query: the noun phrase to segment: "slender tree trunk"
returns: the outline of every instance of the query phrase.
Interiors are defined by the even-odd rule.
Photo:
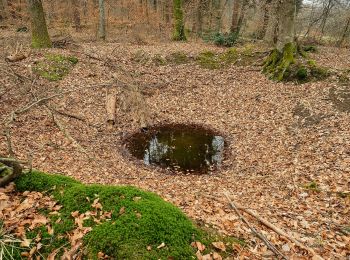
[[[0,0],[0,21],[1,21],[7,18],[6,5],[7,5],[6,1],[2,0]]]
[[[182,6],[182,0],[173,0],[174,10],[174,32],[173,39],[177,41],[186,41],[185,29],[184,22],[184,18]]]
[[[28,0],[29,10],[31,18],[32,43],[32,47],[35,48],[48,48],[52,46],[52,45],[48,32],[46,23],[45,16],[41,0]]]
[[[232,33],[238,33],[239,31],[239,21],[241,8],[242,4],[242,0],[234,0],[233,5],[232,13],[232,17],[230,31]]]
[[[347,19],[347,20],[344,27],[343,32],[340,39],[337,44],[339,45],[337,46],[341,46],[344,42],[349,33],[350,25],[350,15]]]
[[[271,0],[265,0],[262,7],[262,19],[261,26],[259,26],[257,33],[257,37],[258,39],[262,39],[264,38],[266,34],[269,21],[270,15],[269,11],[271,6]]]
[[[81,30],[81,22],[79,6],[79,1],[77,0],[71,0],[71,5],[73,10],[72,11],[73,20],[76,32],[80,32]]]
[[[99,21],[98,34],[98,38],[101,40],[105,40],[106,38],[106,26],[105,11],[104,0],[99,0]]]
[[[202,30],[203,20],[204,2],[204,0],[198,0],[196,11],[195,20],[193,24],[193,31],[197,34],[201,34]]]

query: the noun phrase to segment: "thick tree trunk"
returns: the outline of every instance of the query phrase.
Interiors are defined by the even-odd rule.
[[[104,0],[99,0],[99,21],[98,34],[98,38],[101,40],[105,40],[106,38],[106,26],[105,15],[105,11]]]
[[[280,51],[282,51],[286,44],[295,42],[294,37],[295,39],[295,22],[296,8],[296,4],[295,0],[282,0],[281,5],[279,9],[279,16],[278,20],[279,28],[277,44],[276,48]]]
[[[31,18],[32,43],[32,47],[35,48],[48,48],[52,47],[52,43],[49,36],[46,23],[42,2],[41,0],[28,0],[29,10]]]
[[[271,78],[275,80],[280,81],[284,80],[291,64],[295,63],[295,57],[297,54],[297,47],[295,41],[295,32],[294,28],[295,24],[296,4],[295,0],[281,0],[281,1],[277,9],[278,11],[278,20],[277,22],[279,30],[278,31],[278,37],[275,49],[271,52],[270,56],[266,59],[263,71]]]
[[[173,39],[176,41],[186,41],[185,29],[184,22],[184,18],[182,6],[182,0],[173,0],[174,12],[174,32]]]

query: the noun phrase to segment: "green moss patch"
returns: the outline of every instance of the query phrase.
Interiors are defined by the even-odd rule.
[[[186,53],[179,51],[172,53],[166,57],[166,60],[171,63],[178,64],[184,64],[189,62],[190,60]]]
[[[325,68],[316,65],[316,62],[312,60],[306,60],[307,56],[303,49],[298,46],[294,43],[287,43],[281,52],[275,48],[265,60],[263,68],[263,72],[271,79],[277,81],[294,81],[300,83],[305,83],[305,82],[322,80],[326,78],[330,75],[329,71]]]
[[[110,213],[110,217],[96,223],[93,218],[86,218],[82,224],[86,227],[92,227],[91,231],[84,236],[83,241],[87,259],[97,259],[99,251],[115,259],[192,259],[195,255],[196,250],[191,246],[192,242],[200,240],[210,242],[210,235],[199,229],[177,208],[171,204],[164,201],[158,196],[152,193],[139,190],[133,187],[124,187],[93,185],[84,185],[70,178],[57,175],[51,175],[38,172],[22,175],[16,182],[17,191],[37,191],[51,195],[62,207],[59,211],[59,215],[52,215],[48,212],[44,212],[50,219],[54,234],[50,235],[45,227],[38,228],[27,234],[28,238],[35,238],[40,232],[44,246],[39,251],[45,258],[55,249],[60,248],[58,256],[63,254],[63,249],[69,247],[67,234],[73,231],[76,227],[72,213],[76,211],[80,214],[88,212],[96,212],[93,203],[97,198],[102,207],[98,214],[102,214],[102,210]],[[164,247],[156,248],[164,242]]]
[[[50,81],[55,81],[62,80],[78,62],[77,58],[73,56],[66,56],[58,54],[47,54],[43,60],[38,62],[33,68],[33,72]]]

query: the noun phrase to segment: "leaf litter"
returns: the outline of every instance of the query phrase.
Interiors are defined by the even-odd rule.
[[[349,194],[350,152],[350,126],[349,114],[336,110],[328,98],[329,90],[338,84],[332,79],[300,85],[270,82],[258,71],[244,67],[229,66],[220,70],[210,70],[201,68],[192,62],[177,65],[167,64],[160,66],[151,63],[143,64],[133,61],[133,56],[140,50],[154,56],[184,51],[190,58],[205,50],[221,52],[220,48],[199,44],[176,43],[139,46],[106,43],[97,45],[84,43],[80,45],[80,53],[74,53],[80,60],[70,74],[57,83],[38,78],[35,85],[26,84],[18,85],[18,79],[6,74],[1,80],[5,94],[1,96],[1,102],[5,105],[0,116],[3,121],[13,110],[23,106],[32,100],[32,93],[39,97],[44,97],[79,86],[87,86],[108,81],[112,76],[113,70],[100,60],[109,59],[109,63],[120,66],[132,74],[143,92],[149,110],[151,123],[196,123],[211,127],[226,134],[230,148],[222,170],[217,174],[197,176],[166,175],[157,170],[136,164],[127,156],[122,140],[128,133],[139,130],[139,122],[117,106],[116,125],[111,131],[105,128],[105,90],[88,88],[50,100],[49,104],[60,110],[84,117],[85,122],[61,115],[57,115],[75,139],[94,156],[93,160],[80,152],[73,145],[57,128],[45,109],[39,106],[17,117],[11,128],[14,151],[21,158],[26,158],[27,153],[32,153],[34,167],[49,172],[58,172],[75,178],[86,183],[133,185],[157,193],[183,210],[187,215],[205,226],[214,227],[222,234],[239,238],[246,241],[247,249],[234,244],[236,257],[254,259],[271,256],[272,252],[245,227],[230,208],[223,194],[223,190],[229,190],[233,199],[243,206],[254,210],[274,224],[289,232],[299,241],[312,248],[325,259],[344,259],[349,256],[350,248],[350,198]],[[34,205],[54,210],[55,202],[41,193],[30,193],[18,196],[9,196],[3,191],[0,205],[1,213],[19,236],[25,239],[25,229],[23,225],[12,225],[20,222],[33,228],[39,225],[50,225],[49,220],[35,211]],[[305,251],[290,243],[249,216],[245,215],[273,244],[291,258],[310,259]],[[301,124],[298,116],[293,113],[297,104],[304,104],[312,115],[323,115],[323,119],[311,125]],[[32,64],[43,54],[34,51],[31,57],[12,66],[17,73],[30,77]],[[75,216],[77,228],[71,235],[71,243],[77,245],[81,235],[90,230],[79,227],[81,219],[94,216],[84,213]],[[199,259],[219,259],[220,250],[203,255],[197,244]],[[1,151],[6,151],[6,137],[0,136]],[[329,57],[314,53],[321,63],[328,62]],[[337,67],[347,68],[347,59],[335,62]],[[71,50],[52,50],[60,54],[71,55]],[[312,182],[317,183],[318,190],[306,188]],[[97,210],[102,210],[97,199],[93,202]],[[96,56],[102,59],[92,59],[83,53]],[[9,208],[19,213],[14,217]]]

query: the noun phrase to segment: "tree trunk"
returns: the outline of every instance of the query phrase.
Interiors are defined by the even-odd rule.
[[[295,33],[295,23],[296,7],[295,0],[286,0],[282,1],[283,6],[279,9],[279,20],[278,18],[279,30],[277,44],[277,46],[276,46],[279,51],[283,51],[282,50],[286,44],[290,43],[294,43]]]
[[[77,0],[71,0],[72,12],[73,19],[74,25],[76,32],[80,32],[81,30],[81,21],[79,7],[79,1]]]
[[[204,0],[198,0],[198,2],[196,10],[195,20],[193,24],[193,32],[194,32],[199,35],[202,31],[203,19],[204,4]]]
[[[232,17],[230,31],[232,33],[238,33],[239,31],[239,21],[241,8],[242,4],[242,0],[234,0],[233,5],[232,13]]]
[[[262,10],[262,19],[261,26],[259,26],[257,33],[257,37],[258,39],[262,39],[264,38],[266,34],[269,21],[270,15],[269,11],[271,6],[271,0],[267,0],[263,3]]]
[[[295,57],[297,54],[297,47],[295,41],[295,29],[294,31],[295,24],[296,4],[295,0],[281,0],[281,1],[277,9],[278,11],[278,37],[276,47],[271,53],[265,62],[263,70],[266,73],[273,79],[280,81],[284,80],[291,64],[295,63]]]
[[[0,21],[1,21],[7,18],[6,5],[7,5],[6,1],[2,0],[0,0]]]
[[[105,40],[106,38],[106,26],[105,15],[105,11],[104,0],[99,0],[99,21],[98,34],[98,38],[101,40]]]
[[[184,22],[184,18],[182,6],[182,0],[173,0],[174,10],[174,32],[173,39],[176,41],[186,41],[185,29]]]
[[[48,48],[52,47],[52,43],[49,36],[46,23],[42,2],[41,0],[28,0],[30,16],[31,16],[31,20],[32,42],[32,47],[35,48]]]
[[[343,32],[340,39],[337,44],[340,47],[344,42],[349,33],[350,25],[350,15],[347,19],[347,20],[344,27]]]

